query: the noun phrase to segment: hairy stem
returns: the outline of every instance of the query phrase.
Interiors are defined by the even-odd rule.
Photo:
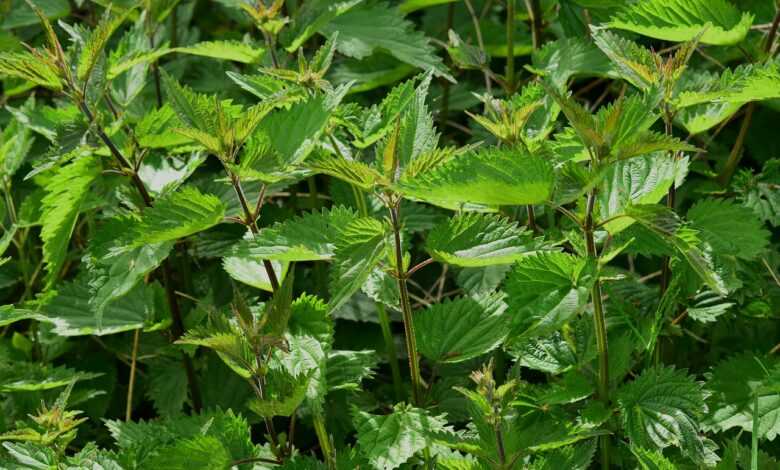
[[[397,204],[389,210],[394,234],[395,250],[396,273],[400,295],[400,304],[403,320],[408,358],[412,384],[412,396],[414,404],[418,406],[422,404],[422,379],[419,367],[419,360],[414,330],[411,305],[408,292],[406,274],[403,268],[403,251],[400,233],[401,229],[400,222],[400,204]]]
[[[610,402],[609,391],[609,374],[607,332],[605,314],[603,306],[600,280],[597,278],[594,282],[591,292],[593,307],[594,326],[598,352],[599,369],[598,392],[599,399],[608,407]],[[594,226],[593,215],[596,193],[593,189],[588,195],[584,231],[586,242],[586,248],[588,256],[597,263],[598,259],[594,236]],[[610,465],[609,436],[602,436],[600,440],[601,460],[602,469],[608,470]]]

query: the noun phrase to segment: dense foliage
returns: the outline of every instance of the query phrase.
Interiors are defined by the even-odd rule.
[[[567,469],[608,468],[753,470],[780,468],[780,256],[772,233],[780,223],[780,63],[776,57],[780,5],[773,0],[109,0],[7,0],[0,3],[0,222],[0,468],[69,469]]]

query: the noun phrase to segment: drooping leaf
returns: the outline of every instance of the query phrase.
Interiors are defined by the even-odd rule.
[[[420,312],[416,312],[413,318],[418,347],[422,355],[437,362],[462,362],[489,352],[499,346],[509,332],[509,317],[506,313],[507,307],[502,294],[490,294],[473,297],[464,297],[435,304]]]
[[[638,3],[629,4],[616,12],[609,23],[611,27],[630,31],[658,39],[681,42],[691,40],[704,31],[699,40],[704,44],[731,45],[738,43],[745,37],[753,22],[753,15],[749,13],[742,13],[733,5],[726,0],[646,0]]]
[[[509,264],[540,249],[540,241],[534,240],[533,235],[504,218],[472,212],[457,215],[434,227],[427,236],[425,247],[429,254],[437,261],[463,267],[479,267],[500,264]]]

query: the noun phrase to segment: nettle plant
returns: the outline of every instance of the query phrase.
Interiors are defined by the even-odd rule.
[[[780,397],[778,252],[769,232],[780,224],[780,173],[776,142],[780,65],[775,57],[780,8],[770,0],[732,3],[722,0],[528,0],[524,2],[421,0],[142,1],[9,3],[0,22],[2,232],[0,270],[0,431],[2,468],[506,469],[671,468],[766,469],[779,467]]]

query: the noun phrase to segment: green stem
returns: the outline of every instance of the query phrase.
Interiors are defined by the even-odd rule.
[[[594,326],[598,352],[599,369],[598,392],[599,399],[608,407],[610,402],[609,391],[609,374],[608,351],[606,319],[602,301],[602,296],[600,280],[596,278],[591,291],[593,306]],[[595,244],[593,215],[596,193],[593,189],[588,195],[584,228],[587,254],[594,262],[598,264],[598,255]],[[610,466],[610,444],[608,436],[602,436],[600,440],[601,460],[602,469],[608,470]]]
[[[402,314],[405,333],[405,338],[412,384],[412,394],[413,402],[416,406],[420,406],[422,402],[422,379],[419,367],[419,360],[413,323],[412,310],[407,285],[406,274],[403,268],[403,251],[400,233],[401,229],[400,222],[400,203],[398,203],[390,209],[390,215],[394,234],[395,249],[396,275],[398,279],[398,284],[400,296],[400,306]]]
[[[334,470],[336,467],[335,455],[331,443],[329,435],[327,433],[325,423],[323,417],[318,413],[314,413],[312,417],[313,421],[313,426],[325,461],[329,470]]]

